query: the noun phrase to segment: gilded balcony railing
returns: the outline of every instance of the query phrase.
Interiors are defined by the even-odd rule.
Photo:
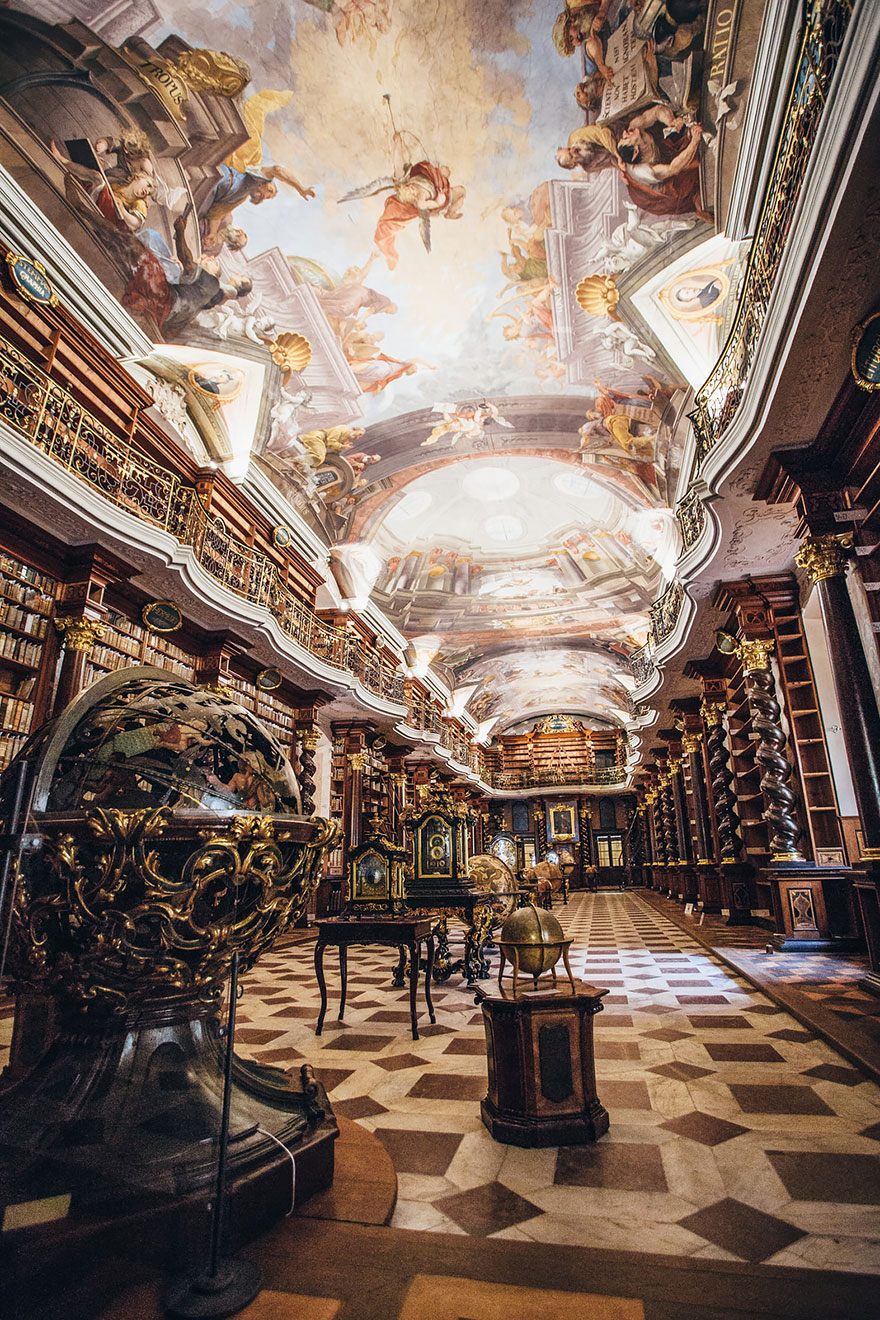
[[[489,774],[487,781],[491,787],[500,790],[553,787],[578,784],[588,785],[615,786],[625,783],[627,775],[625,767],[621,766],[598,768],[586,764],[582,767],[572,766],[545,771],[535,770]]]
[[[684,590],[680,581],[674,579],[650,608],[651,630],[651,638],[657,644],[674,632],[684,599]]]
[[[676,516],[681,534],[684,549],[688,550],[697,542],[705,526],[706,520],[706,510],[704,502],[693,486],[679,502],[676,507]]]
[[[631,671],[636,682],[639,686],[648,680],[654,668],[654,664],[651,653],[650,644],[646,643],[643,647],[633,653],[629,659]]]
[[[0,338],[0,418],[51,459],[116,506],[164,530],[192,550],[201,567],[231,592],[270,611],[283,631],[316,658],[358,677],[368,691],[404,705],[404,679],[379,652],[363,640],[321,619],[288,590],[275,564],[261,551],[231,534],[223,519],[205,509],[194,486],[159,465],[103,425],[69,393],[8,342]]]
[[[714,446],[738,412],[755,355],[825,105],[827,93],[835,71],[852,12],[852,0],[809,0],[800,52],[773,168],[745,275],[741,297],[730,336],[712,374],[696,396],[696,406],[691,415],[697,442],[698,465]]]

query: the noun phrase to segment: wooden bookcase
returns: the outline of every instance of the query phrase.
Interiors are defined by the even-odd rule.
[[[180,675],[192,681],[195,677],[194,657],[168,637],[153,633],[143,625],[119,611],[110,609],[104,618],[105,634],[102,640],[95,643],[89,651],[86,669],[86,684],[89,685],[109,673],[126,666],[139,665],[152,665]]]
[[[222,683],[232,691],[238,703],[257,717],[275,736],[290,759],[296,759],[296,707],[279,692],[264,692],[249,678],[230,669],[222,675]]]
[[[50,630],[58,584],[56,580],[8,554],[0,554],[0,770],[4,769],[17,753],[35,725],[36,699],[40,671],[46,658],[45,646]]]

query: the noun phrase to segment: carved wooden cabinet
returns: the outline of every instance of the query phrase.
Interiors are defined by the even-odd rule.
[[[495,1140],[526,1147],[579,1144],[595,1141],[609,1128],[609,1116],[597,1097],[593,1045],[593,1019],[602,1009],[601,999],[609,991],[579,982],[577,990],[542,989],[515,996],[510,988],[475,989],[475,1001],[481,1003],[487,1042],[489,1079],[487,1096],[481,1105],[482,1120]]]

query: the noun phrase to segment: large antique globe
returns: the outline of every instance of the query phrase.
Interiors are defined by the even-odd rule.
[[[511,869],[499,858],[491,854],[476,854],[468,860],[468,881],[471,887],[484,891],[493,896],[490,901],[493,914],[493,923],[510,915],[515,908],[517,895],[517,881]]]
[[[16,982],[84,1004],[121,1013],[139,1002],[194,994],[208,998],[221,987],[237,950],[243,971],[301,914],[336,827],[301,818],[299,787],[283,749],[255,716],[221,693],[203,690],[161,669],[140,668],[117,671],[87,690],[27,744],[0,783],[0,808],[6,813],[23,764],[27,771],[26,797],[43,847],[26,855],[12,915],[10,969]]]
[[[301,816],[297,780],[282,747],[256,718],[223,693],[203,690],[163,669],[122,669],[87,689],[59,717],[33,736],[0,781],[0,809],[8,822],[16,796],[26,807],[26,848],[2,918],[10,930],[8,966],[17,996],[16,1037],[38,1064],[0,1097],[0,1152],[40,1150],[48,1139],[74,1163],[85,1204],[93,1190],[86,1169],[152,1188],[197,1186],[207,1175],[220,1104],[221,995],[236,953],[243,972],[302,914],[338,826]],[[258,1132],[274,1132],[294,1147],[321,1108],[311,1081],[291,1091],[290,1080],[238,1063],[232,1132],[252,1134],[236,1148],[235,1161],[253,1167],[270,1147]]]

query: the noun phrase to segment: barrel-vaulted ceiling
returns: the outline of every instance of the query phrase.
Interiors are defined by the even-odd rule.
[[[537,713],[561,710],[617,725],[631,718],[627,656],[646,639],[648,612],[679,551],[672,517],[689,399],[711,369],[732,317],[744,253],[715,227],[717,141],[744,108],[718,60],[715,7],[701,0],[440,0],[133,0],[108,6],[94,0],[15,2],[0,12],[0,121],[4,163],[156,344],[139,373],[196,457],[223,464],[235,481],[255,462],[328,543],[340,601],[357,610],[371,598],[410,640],[414,672],[433,664],[454,685],[454,709],[470,711],[486,735]]]

